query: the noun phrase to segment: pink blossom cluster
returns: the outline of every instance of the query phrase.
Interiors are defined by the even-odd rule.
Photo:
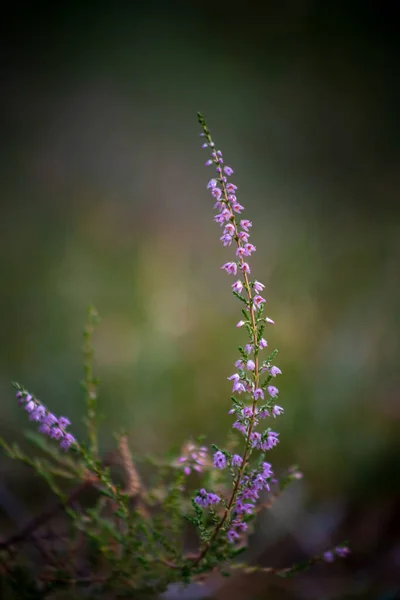
[[[23,406],[25,410],[29,415],[30,420],[40,423],[39,430],[43,434],[60,441],[60,446],[63,450],[67,451],[76,441],[73,435],[67,432],[66,428],[71,424],[67,417],[57,417],[48,411],[40,401],[24,390],[19,389],[16,394],[19,404]]]
[[[218,504],[221,500],[221,499],[218,495],[213,493],[208,493],[203,487],[199,492],[195,499],[196,504],[203,507],[207,507],[214,504]]]
[[[207,448],[203,446],[198,446],[189,441],[183,449],[181,457],[178,460],[179,465],[183,466],[183,470],[186,475],[190,475],[193,470],[197,472],[201,472],[204,468],[207,461]]]
[[[245,475],[241,481],[241,490],[236,499],[233,513],[233,517],[227,535],[228,540],[232,543],[236,542],[239,538],[241,533],[247,530],[247,524],[243,519],[248,515],[253,514],[256,502],[262,490],[270,491],[269,483],[274,475],[270,463],[263,462],[260,469],[252,471],[249,475]]]
[[[346,546],[338,546],[332,550],[324,552],[323,557],[324,560],[329,563],[334,561],[336,556],[337,557],[344,558],[350,553],[350,549]]]

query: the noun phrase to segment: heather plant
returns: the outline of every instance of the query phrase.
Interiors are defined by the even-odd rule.
[[[238,188],[232,180],[233,169],[225,164],[222,152],[216,148],[203,117],[199,114],[202,144],[208,154],[206,164],[214,170],[207,186],[216,210],[214,220],[220,228],[222,245],[232,252],[229,260],[220,267],[225,274],[232,276],[231,290],[241,309],[240,318],[236,325],[243,333],[243,343],[239,348],[234,372],[226,377],[231,393],[227,409],[234,436],[230,435],[225,446],[207,445],[203,438],[186,440],[177,456],[162,459],[132,454],[126,432],[116,435],[116,450],[103,457],[98,451],[97,381],[93,372],[93,333],[98,321],[96,310],[90,306],[85,331],[84,360],[87,440],[76,439],[68,416],[56,416],[31,392],[15,382],[17,402],[39,431],[27,435],[40,451],[40,457],[34,459],[16,445],[0,440],[7,456],[29,465],[44,479],[57,497],[55,504],[10,537],[0,541],[1,570],[5,588],[19,598],[42,598],[67,589],[74,597],[107,594],[138,598],[156,597],[175,583],[204,582],[212,572],[228,575],[234,571],[258,571],[288,577],[320,560],[330,562],[350,552],[345,545],[330,549],[301,563],[282,568],[248,565],[237,559],[246,548],[260,511],[269,508],[289,483],[303,477],[296,465],[277,475],[269,458],[280,439],[277,425],[284,410],[279,404],[278,380],[283,371],[275,364],[278,350],[268,351],[267,330],[274,325],[273,319],[265,315],[265,285],[252,276],[251,257],[257,248],[251,241],[252,222],[242,216],[244,209],[238,198]],[[28,542],[40,551],[41,561],[27,562],[23,549]],[[190,487],[193,473],[198,484],[197,490]]]

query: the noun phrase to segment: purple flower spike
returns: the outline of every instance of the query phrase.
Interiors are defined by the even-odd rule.
[[[211,161],[215,166],[217,174],[216,178],[210,180],[207,186],[217,200],[215,207],[218,212],[214,219],[223,229],[223,234],[220,239],[224,246],[234,247],[231,256],[234,260],[225,263],[221,268],[238,279],[230,287],[243,303],[242,309],[243,319],[236,323],[237,328],[243,328],[248,335],[247,343],[242,341],[238,349],[240,354],[234,365],[238,371],[228,378],[232,383],[233,405],[228,414],[234,414],[235,420],[232,427],[240,432],[245,438],[244,460],[238,453],[227,458],[223,451],[216,451],[213,458],[214,467],[222,469],[229,464],[232,473],[236,469],[237,480],[234,489],[233,498],[229,507],[232,511],[232,517],[228,527],[227,538],[232,544],[240,538],[239,533],[246,530],[247,524],[243,516],[254,512],[256,502],[261,492],[270,490],[273,474],[270,463],[265,463],[253,470],[247,458],[252,449],[264,452],[271,450],[279,443],[279,434],[267,428],[263,431],[257,431],[263,419],[280,416],[285,411],[282,407],[275,404],[279,391],[275,386],[269,384],[271,379],[282,373],[279,368],[271,365],[272,358],[260,361],[260,352],[268,346],[267,340],[262,336],[265,325],[274,323],[273,319],[261,315],[267,300],[262,295],[266,285],[255,279],[250,281],[251,267],[251,258],[257,247],[249,241],[252,224],[250,220],[239,217],[244,208],[240,202],[237,185],[227,180],[235,173],[231,167],[223,164],[219,159],[222,154],[215,147],[203,118],[200,114],[199,119],[207,142],[210,147]],[[208,505],[206,490],[201,490],[195,500],[202,507]],[[243,394],[244,400],[238,401],[238,394]]]

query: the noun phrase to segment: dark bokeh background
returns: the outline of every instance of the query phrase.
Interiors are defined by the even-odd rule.
[[[305,476],[260,523],[253,543],[252,558],[278,567],[348,538],[354,554],[345,564],[317,568],[288,585],[263,577],[235,580],[233,588],[218,593],[238,598],[394,598],[400,566],[400,543],[396,539],[395,494],[399,492],[398,460],[400,279],[399,132],[398,21],[388,2],[326,3],[296,0],[286,2],[244,3],[153,2],[143,3],[68,3],[50,8],[17,6],[2,22],[1,80],[0,347],[0,432],[7,440],[20,439],[28,421],[17,407],[9,381],[17,379],[55,411],[70,416],[74,432],[83,436],[80,351],[86,306],[93,301],[103,318],[96,337],[97,371],[101,380],[102,446],[105,452],[112,444],[111,430],[128,427],[134,451],[163,453],[192,435],[205,433],[209,441],[223,442],[231,423],[227,381],[243,332],[234,328],[240,309],[230,294],[230,279],[218,270],[231,254],[220,246],[211,203],[205,188],[210,173],[203,168],[205,157],[199,143],[196,110],[201,110],[235,174],[259,250],[253,262],[256,277],[267,284],[268,313],[278,324],[269,331],[269,345],[280,349],[278,364],[285,373],[279,383],[285,414],[278,423],[282,443],[270,456],[277,471],[298,462]],[[34,513],[46,499],[40,481],[3,459],[1,465],[4,522],[17,524]],[[26,496],[27,483],[37,491],[36,503]]]

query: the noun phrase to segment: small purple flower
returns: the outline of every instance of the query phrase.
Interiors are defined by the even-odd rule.
[[[258,432],[252,432],[250,438],[250,439],[252,443],[252,447],[258,447],[261,441],[261,434]]]
[[[212,196],[218,201],[219,201],[222,195],[222,192],[220,188],[216,187],[213,187],[211,191]],[[225,205],[222,203],[218,205],[218,208],[223,209]]]
[[[238,328],[239,328],[243,326],[244,324],[245,326],[245,321],[242,320],[240,321],[236,324],[237,329]]]
[[[258,310],[261,306],[261,305],[266,303],[266,299],[259,295],[255,295],[253,299],[253,303]]]
[[[243,408],[241,412],[242,412],[243,417],[248,418],[250,418],[253,414],[253,410],[252,406],[247,406]]]
[[[207,491],[203,488],[199,490],[199,494],[198,495],[194,500],[197,504],[201,506],[206,507],[212,504],[216,504],[220,502],[221,498],[217,495],[213,493],[207,493]]]
[[[246,243],[248,242],[249,234],[243,231],[240,231],[238,234],[239,239],[244,243]]]
[[[236,202],[237,203],[232,204],[232,210],[237,213],[240,214],[244,209],[244,208],[240,203]]]
[[[239,530],[243,532],[247,530],[248,526],[246,522],[237,520],[235,520],[232,522],[232,526]]]
[[[262,389],[260,388],[255,388],[253,396],[255,400],[257,400],[261,398],[262,399],[264,399],[264,393]]]
[[[242,457],[236,454],[234,454],[231,459],[231,466],[234,467],[239,467],[241,466],[243,461]]]
[[[231,223],[227,223],[225,226],[224,230],[224,234],[228,234],[232,236],[234,235],[235,231],[234,225]]]
[[[49,426],[51,426],[58,422],[58,420],[55,416],[55,415],[51,413],[47,413],[47,414],[43,420],[43,423]]]
[[[231,286],[233,290],[234,291],[240,294],[242,292],[243,288],[244,287],[242,282],[239,280],[238,280]]]
[[[275,419],[276,415],[277,416],[281,415],[284,411],[285,410],[281,407],[277,405],[275,405],[272,410],[272,413]]]
[[[276,377],[276,375],[281,374],[282,374],[282,371],[277,367],[276,366],[272,366],[271,368],[270,366],[269,372],[271,376]]]
[[[231,235],[227,234],[222,234],[224,235],[220,237],[220,242],[221,240],[224,246],[224,247],[232,245],[231,244],[233,239]]]
[[[246,219],[240,221],[240,225],[247,233],[248,231],[248,229],[252,227],[252,222]]]
[[[58,421],[60,428],[64,429],[69,425],[71,424],[68,418],[64,417],[60,416],[62,417],[59,417]]]
[[[265,318],[265,322],[269,324],[274,325],[275,323],[271,318],[267,317]]]
[[[255,364],[253,360],[248,360],[246,364],[246,367],[248,371],[254,371],[255,369]]]
[[[241,422],[239,421],[237,421],[233,423],[232,428],[234,428],[236,429],[244,435],[248,434],[247,433],[247,429],[245,425]]]
[[[236,185],[232,183],[228,183],[226,186],[226,189],[228,193],[233,193],[237,190],[237,186]]]
[[[339,546],[341,547],[336,547],[335,550],[336,554],[340,557],[343,558],[349,554],[350,552],[349,548],[345,546]]]
[[[238,499],[235,506],[235,510],[237,514],[250,514],[253,512],[254,508],[253,504],[248,503],[244,503],[239,499]]]
[[[31,412],[30,416],[30,420],[37,421],[42,421],[45,416],[46,412],[46,409],[41,405],[39,405]]]
[[[244,363],[242,359],[238,359],[235,363],[235,367],[239,369],[243,369],[244,367]]]
[[[331,551],[327,551],[323,553],[323,558],[326,562],[330,563],[334,561],[334,556],[332,552]]]
[[[49,425],[43,422],[39,428],[39,432],[44,434],[46,435],[50,435],[50,433],[51,429]]]
[[[228,209],[224,208],[221,213],[217,215],[214,217],[214,221],[218,223],[221,226],[227,221],[230,219],[231,215],[230,211]]]
[[[272,467],[270,463],[265,462],[264,461],[262,465],[263,471],[263,476],[266,478],[272,477],[273,475]]]
[[[268,345],[267,341],[263,338],[261,338],[259,342],[259,348],[262,349],[268,346]]]
[[[261,283],[256,280],[255,279],[253,286],[254,291],[258,294],[262,292],[262,291],[265,287],[265,285]]]
[[[211,166],[213,162],[210,158],[209,160],[206,161],[205,166]]]
[[[250,243],[246,243],[244,246],[244,252],[246,256],[251,256],[249,255],[253,254],[251,253],[256,251],[256,247],[252,244]]]
[[[269,417],[270,415],[267,409],[263,408],[263,409],[259,411],[257,415],[259,419],[263,419]]]
[[[68,433],[66,433],[63,438],[60,444],[60,447],[66,451],[76,442],[75,437]]]
[[[232,168],[228,166],[225,166],[224,168],[224,172],[225,172],[227,176],[231,176],[234,172]]]
[[[267,435],[267,439],[263,445],[262,449],[269,450],[270,450],[279,443],[278,437],[279,435],[278,433],[271,431],[269,431]]]
[[[217,187],[217,183],[218,183],[216,179],[212,179],[208,182],[207,187],[207,189],[212,189],[216,187]]]
[[[18,404],[21,405],[26,402],[26,399],[23,392],[21,391],[19,391],[16,393],[16,397],[18,401]]]
[[[236,275],[237,271],[237,264],[234,262],[230,262],[226,263],[220,268],[223,269],[229,274],[231,274]]]
[[[216,494],[212,493],[208,493],[207,496],[207,501],[209,505],[214,504],[218,504],[221,500],[221,498]]]
[[[208,503],[207,502],[207,494],[206,490],[202,489],[199,492],[198,496],[194,499],[195,503],[199,505],[200,506],[206,507]]]
[[[24,408],[28,413],[32,413],[35,410],[36,406],[35,401],[34,403],[31,399],[29,402],[28,400]]]
[[[267,391],[268,389],[268,392],[272,399],[278,395],[279,391],[275,386],[268,386]]]
[[[244,273],[250,274],[251,272],[250,266],[245,262],[243,262],[240,266],[241,271]]]
[[[237,392],[239,394],[245,391],[245,387],[244,386],[240,381],[240,375],[236,373],[226,379],[234,381],[232,391],[233,393]]]
[[[234,529],[230,529],[227,533],[227,538],[230,543],[235,543],[238,538],[239,540],[239,535]]]
[[[199,447],[192,443],[187,443],[183,449],[182,456],[178,459],[178,464],[183,466],[183,470],[186,475],[190,475],[192,469],[198,472],[202,471],[207,460],[207,447]]]
[[[226,467],[226,458],[222,451],[217,451],[214,455],[214,459],[213,461],[214,467],[219,468],[217,469],[222,469]]]
[[[55,427],[51,429],[50,433],[50,437],[57,440],[63,437],[64,434],[62,430],[58,427]]]

